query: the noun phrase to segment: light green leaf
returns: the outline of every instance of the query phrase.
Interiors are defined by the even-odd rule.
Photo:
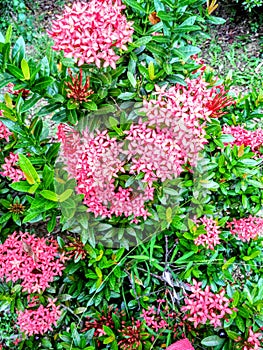
[[[30,161],[25,155],[21,154],[19,154],[19,166],[23,172],[25,176],[28,183],[32,185],[41,182],[38,174]]]

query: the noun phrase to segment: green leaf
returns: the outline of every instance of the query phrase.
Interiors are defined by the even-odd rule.
[[[32,88],[31,86],[32,91],[36,91],[36,92],[44,90],[54,82],[54,79],[51,77],[42,77],[38,79],[37,79],[33,85],[32,84]]]
[[[20,182],[15,182],[9,185],[13,190],[21,192],[28,192],[31,187],[31,186],[28,182],[24,181],[18,181]]]
[[[30,69],[27,61],[23,58],[21,62],[21,67],[25,80],[30,80]]]
[[[12,60],[16,65],[20,65],[20,64],[22,60],[25,56],[25,42],[22,36],[20,36],[15,43],[12,50]]]
[[[61,104],[59,103],[53,103],[55,104],[50,104],[41,108],[38,112],[38,116],[44,116],[49,114],[60,108],[61,108]]]
[[[66,199],[61,206],[61,210],[63,215],[66,219],[70,219],[71,218],[75,215],[76,209],[76,204],[74,200],[70,198]]]
[[[232,265],[236,259],[236,257],[233,257],[231,258],[227,261],[226,261],[222,267],[222,271],[223,270],[229,269],[227,268]]]
[[[19,154],[19,165],[25,176],[28,183],[32,185],[41,182],[38,174],[30,161],[25,155],[21,154]]]
[[[173,29],[173,33],[184,33],[192,31],[200,30],[201,29],[200,26],[194,25],[180,25],[178,26]]]
[[[207,21],[208,22],[209,22],[216,25],[220,25],[225,23],[226,21],[226,19],[220,17],[210,16]]]
[[[252,254],[248,255],[250,256],[245,256],[242,258],[244,261],[248,261],[253,259],[259,256],[261,253],[259,250],[254,251]]]
[[[125,93],[121,93],[118,97],[119,99],[124,100],[130,100],[134,98],[137,94],[134,92],[123,92]]]
[[[24,76],[22,70],[15,66],[10,64],[7,64],[7,71],[12,75],[18,79],[20,80],[24,80]]]
[[[9,43],[11,42],[12,32],[12,25],[9,25],[9,26],[6,32],[5,39],[5,43]]]
[[[145,46],[147,44],[152,40],[152,36],[146,36],[142,37],[137,40],[131,44],[132,46],[137,47]]]
[[[238,163],[242,163],[244,165],[251,167],[257,166],[259,163],[259,161],[258,160],[248,159],[243,159],[238,161],[240,162]]]
[[[49,200],[51,201],[58,202],[58,196],[55,192],[48,190],[42,190],[40,193],[40,195],[44,197],[44,198]]]
[[[174,262],[175,263],[177,264],[186,263],[186,260],[194,254],[196,254],[192,251],[186,253],[185,254]]]
[[[145,14],[146,12],[144,8],[139,4],[138,3],[137,1],[133,0],[124,0],[123,2],[127,5],[134,9],[134,10],[138,10],[136,11],[141,12]]]
[[[223,339],[216,335],[212,336],[211,336],[204,338],[201,342],[201,344],[208,347],[213,347],[221,345],[224,343],[225,339]]]
[[[245,323],[242,317],[238,316],[235,318],[235,321],[238,328],[241,332],[245,332],[246,327],[245,324]]]
[[[233,300],[232,304],[235,308],[238,304],[240,299],[240,293],[236,290],[233,294],[232,298]]]
[[[162,21],[166,21],[171,22],[169,21],[174,21],[176,20],[175,16],[172,15],[165,11],[158,11],[157,15]]]
[[[13,213],[8,212],[6,213],[2,215],[1,214],[0,221],[0,225],[6,222],[11,218],[12,214]]]
[[[80,105],[83,107],[84,107],[89,110],[94,111],[98,109],[98,108],[95,102],[93,101],[87,101],[89,102],[84,102]]]
[[[73,191],[73,189],[69,189],[65,190],[62,194],[58,195],[57,194],[58,200],[61,203],[65,201],[72,195]]]
[[[134,89],[135,88],[136,88],[137,83],[135,77],[134,79],[134,74],[132,74],[129,70],[127,73],[127,76],[130,82]]]
[[[26,100],[23,105],[21,109],[21,113],[23,113],[27,111],[36,105],[38,101],[42,98],[41,96],[35,93],[34,93],[32,97],[31,98]]]
[[[153,43],[148,43],[146,46],[148,50],[154,54],[155,54],[163,58],[167,56],[167,54],[165,50],[161,47],[160,46]]]
[[[43,219],[42,214],[40,214],[37,212],[32,212],[34,213],[30,213],[24,217],[23,222],[24,223],[30,222],[32,223],[37,222]]]
[[[155,74],[154,63],[151,61],[148,66],[149,79],[152,80],[156,79],[155,78]]]
[[[20,135],[23,137],[27,137],[27,133],[15,122],[11,120],[3,118],[0,118],[0,120],[10,131]]]

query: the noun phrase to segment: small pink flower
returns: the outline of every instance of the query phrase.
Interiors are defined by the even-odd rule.
[[[27,309],[23,311],[18,311],[18,316],[17,323],[19,326],[22,333],[23,331],[26,335],[30,336],[34,334],[43,334],[51,330],[54,324],[56,327],[56,322],[59,318],[61,314],[59,307],[55,305],[55,301],[49,298],[49,302],[47,306],[40,305],[37,309]]]
[[[10,153],[8,157],[5,157],[5,162],[2,166],[2,169],[5,171],[0,172],[1,175],[9,178],[15,182],[17,182],[25,179],[24,173],[22,171],[18,166],[17,163],[19,161],[19,157],[18,154],[15,154],[11,152]]]
[[[83,65],[84,63],[91,64],[95,63],[96,67],[104,67],[111,66],[114,70],[116,67],[116,62],[119,58],[115,51],[115,48],[123,50],[127,50],[126,44],[132,41],[133,28],[132,27],[133,22],[128,22],[122,11],[125,7],[120,0],[99,0],[92,0],[87,3],[77,2],[72,4],[72,8],[66,6],[64,13],[57,18],[53,23],[51,30],[47,31],[50,37],[55,41],[54,50],[63,50],[65,57],[73,58],[77,61],[79,66]]]
[[[243,346],[242,350],[260,350],[262,345],[263,345],[263,337],[262,333],[254,333],[252,329],[252,327],[250,327],[249,330],[248,339],[244,342],[244,346]]]
[[[58,246],[56,241],[52,240],[47,241],[45,238],[37,238],[33,235],[27,233],[15,232],[8,237],[4,243],[0,245],[0,279],[10,280],[14,282],[20,281],[23,288],[22,291],[26,291],[29,293],[40,293],[49,287],[49,283],[53,281],[54,277],[62,274],[62,270],[65,268],[60,259],[58,252]]]
[[[185,318],[189,321],[194,323],[194,327],[197,328],[201,324],[205,324],[208,322],[215,327],[221,327],[221,320],[225,318],[227,314],[231,314],[232,310],[229,306],[230,302],[228,298],[225,297],[225,290],[223,289],[218,293],[215,294],[210,291],[210,286],[207,286],[203,291],[200,287],[200,283],[193,279],[193,285],[191,288],[192,294],[186,296],[184,300],[186,306],[182,306],[181,311],[186,312]]]
[[[247,130],[242,126],[238,125],[240,126],[224,126],[222,130],[224,134],[229,134],[233,136],[234,137],[234,141],[233,141],[228,144],[233,145],[241,146],[244,145],[245,147],[249,146],[254,153],[258,156],[262,157],[263,156],[259,148],[263,146],[263,129],[257,129],[253,131],[249,130]]]
[[[233,235],[238,237],[241,241],[246,242],[257,238],[258,237],[263,237],[263,218],[255,217],[254,217],[250,215],[248,218],[242,218],[238,220],[234,218],[232,222],[227,222],[227,226],[230,230],[230,231]]]
[[[6,126],[0,121],[0,140],[3,139],[5,139],[8,143],[9,139],[9,136],[13,135],[12,134]],[[0,116],[2,116],[2,112],[0,109]]]
[[[202,217],[194,222],[198,225],[196,226],[204,225],[206,232],[205,234],[200,234],[194,241],[194,242],[197,246],[202,245],[207,248],[213,250],[216,245],[220,244],[220,239],[219,237],[220,231],[215,220],[206,217]]]
[[[193,346],[192,345],[188,339],[186,338],[184,339],[182,339],[172,344],[167,348],[165,349],[168,350],[194,350]]]

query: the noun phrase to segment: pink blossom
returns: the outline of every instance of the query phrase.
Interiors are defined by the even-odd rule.
[[[227,226],[230,230],[230,231],[233,235],[238,237],[241,241],[246,242],[263,236],[263,218],[255,217],[254,218],[251,214],[248,218],[242,218],[238,220],[234,218],[232,222],[227,222]]]
[[[222,130],[224,134],[229,134],[233,136],[235,140],[227,144],[234,145],[240,146],[243,145],[246,147],[249,146],[253,152],[257,154],[258,156],[262,156],[262,153],[260,152],[260,148],[263,144],[263,129],[257,129],[253,131],[249,130],[246,130],[243,126],[238,125],[240,126],[224,126]]]
[[[114,0],[102,1],[92,0],[87,3],[77,2],[72,4],[72,8],[66,6],[64,13],[57,18],[53,23],[52,29],[48,33],[51,38],[55,41],[54,50],[63,50],[65,57],[73,58],[77,61],[79,66],[85,63],[90,64],[94,63],[98,67],[104,67],[111,66],[114,70],[116,67],[116,62],[119,58],[114,49],[117,48],[123,50],[127,50],[126,44],[132,41],[133,28],[132,27],[133,22],[127,22],[125,15],[122,15],[122,11],[125,7],[120,0]]]
[[[131,125],[129,130],[124,131],[125,138],[120,142],[110,137],[107,130],[98,131],[91,133],[86,129],[81,134],[72,128],[60,124],[59,128],[58,137],[61,142],[62,156],[70,176],[76,179],[78,193],[84,194],[84,202],[88,207],[88,211],[93,212],[95,216],[110,217],[114,215],[119,216],[132,217],[132,221],[137,223],[140,217],[146,220],[149,215],[147,204],[154,199],[154,183],[158,181],[164,182],[178,177],[183,170],[185,165],[195,166],[206,143],[205,130],[206,122],[217,113],[220,114],[221,105],[217,103],[213,106],[213,101],[223,94],[223,88],[218,92],[217,88],[208,88],[208,84],[200,76],[193,80],[187,80],[187,88],[178,84],[168,89],[156,86],[156,98],[149,101],[143,100],[143,107],[140,112],[145,113],[146,117]],[[140,181],[134,181],[132,186],[125,187],[118,185],[121,174],[131,177],[140,176]],[[213,244],[217,244],[215,227],[213,233]]]
[[[193,346],[192,345],[188,339],[186,338],[184,339],[182,339],[172,344],[167,348],[165,349],[168,350],[194,350]]]
[[[95,216],[110,217],[113,215],[119,216],[124,215],[125,217],[134,216],[134,221],[138,217],[143,217],[145,220],[149,214],[145,207],[145,202],[153,199],[154,188],[148,185],[141,189],[138,184],[132,188],[115,187],[115,181],[121,173],[124,173],[125,158],[123,150],[123,144],[116,141],[116,139],[111,139],[106,130],[102,132],[98,131],[96,136],[86,131],[81,135],[74,131],[68,132],[70,128],[59,126],[59,136],[62,143],[63,156],[66,161],[69,174],[77,180],[77,192],[84,195],[84,202],[88,207],[88,212],[93,212]]]
[[[23,288],[22,290],[31,293],[40,292],[45,290],[53,280],[55,276],[61,275],[64,268],[63,262],[63,256],[59,257],[57,241],[51,240],[48,241],[44,238],[38,238],[28,233],[15,232],[8,237],[4,243],[0,245],[0,279],[4,279],[8,281],[12,280],[14,282],[20,281]]]
[[[13,135],[12,134],[6,126],[0,121],[0,140],[3,139],[5,139],[8,143],[9,139],[9,136]],[[0,117],[2,116],[2,112],[0,109]]]
[[[56,326],[56,322],[59,318],[61,314],[59,307],[55,305],[55,298],[53,301],[50,297],[48,300],[49,302],[47,306],[40,305],[37,309],[27,309],[23,311],[18,311],[18,316],[17,323],[19,326],[22,333],[23,331],[26,335],[30,336],[34,334],[43,334],[52,329],[53,324]]]
[[[213,250],[214,250],[214,247],[218,244],[220,244],[220,239],[219,237],[220,231],[217,225],[216,221],[211,218],[210,218],[205,217],[205,216],[197,220],[194,221],[197,225],[197,227],[201,225],[204,225],[204,229],[206,230],[206,234],[200,234],[194,241],[194,242],[197,246],[202,245],[207,248]]]
[[[216,328],[221,326],[221,319],[226,318],[227,314],[231,314],[232,310],[229,306],[230,302],[228,298],[225,297],[225,290],[223,289],[218,293],[215,294],[210,291],[210,286],[206,286],[203,291],[200,287],[200,283],[193,279],[193,285],[191,288],[192,294],[186,296],[184,300],[185,304],[181,309],[184,312],[189,312],[184,316],[187,320],[194,323],[194,327],[197,328],[201,324],[205,324],[208,322]]]
[[[259,350],[261,349],[261,345],[263,345],[262,337],[263,337],[262,333],[254,333],[252,329],[252,327],[250,327],[249,330],[248,339],[244,342],[244,346],[243,346],[242,350]]]
[[[2,166],[3,172],[0,172],[0,174],[9,178],[15,182],[17,182],[25,179],[24,173],[22,171],[18,166],[17,163],[19,161],[19,157],[18,154],[15,154],[11,152],[10,153],[8,157],[5,157],[5,162]]]

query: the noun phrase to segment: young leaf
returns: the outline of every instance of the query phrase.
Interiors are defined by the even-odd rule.
[[[27,61],[23,58],[21,62],[21,67],[25,80],[30,80],[30,69]]]
[[[25,176],[28,183],[32,185],[41,182],[38,174],[30,161],[25,155],[21,154],[19,154],[19,165]]]

